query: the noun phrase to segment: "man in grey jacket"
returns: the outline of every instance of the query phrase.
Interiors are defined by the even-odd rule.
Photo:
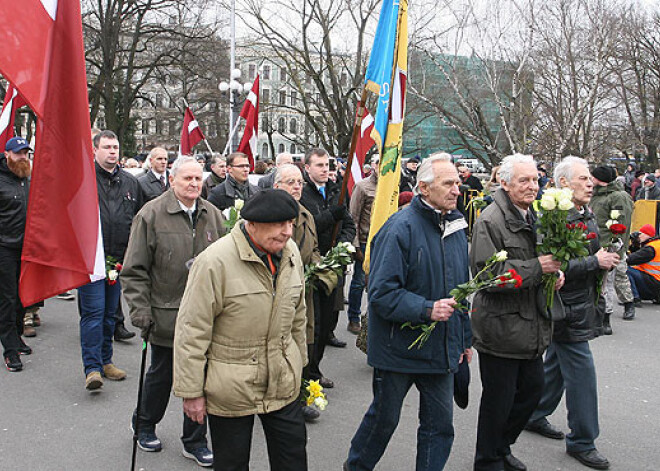
[[[133,325],[142,329],[143,337],[150,328],[151,363],[145,379],[138,428],[138,445],[143,451],[157,452],[163,448],[155,433],[156,426],[162,419],[167,407],[172,387],[173,375],[173,339],[178,310],[193,259],[225,233],[221,211],[200,197],[202,185],[202,169],[193,157],[183,156],[176,160],[172,168],[170,179],[171,189],[149,203],[137,214],[133,223],[124,265],[121,273],[123,293],[128,304]],[[182,440],[183,444],[183,455],[194,460],[202,466],[212,466],[213,456],[207,446],[206,423],[200,425],[184,415]],[[136,419],[134,412],[133,427]]]
[[[515,289],[511,286],[478,292],[474,297],[472,321],[475,348],[479,353],[479,363],[482,385],[482,395],[479,413],[474,471],[527,470],[526,466],[512,455],[510,446],[515,442],[540,400],[543,388],[543,354],[550,342],[552,325],[536,303],[542,275],[546,273],[560,273],[556,288],[560,288],[563,283],[563,275],[559,270],[561,264],[549,255],[536,256],[536,215],[531,206],[539,190],[536,164],[531,156],[516,154],[504,158],[500,168],[501,189],[495,192],[492,203],[475,223],[470,257],[471,271],[477,273],[494,253],[504,250],[508,251],[508,260],[495,266],[495,274],[502,274],[514,268],[523,279],[522,287]]]

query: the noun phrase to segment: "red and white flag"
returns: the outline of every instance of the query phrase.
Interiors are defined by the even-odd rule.
[[[5,0],[0,2],[0,42],[2,49],[0,56],[0,72],[17,90],[37,116],[36,145],[21,266],[20,295],[23,304],[27,306],[54,295],[88,283],[92,274],[103,278],[105,270],[95,172],[92,149],[80,4],[80,0]],[[19,17],[30,21],[18,21]]]
[[[259,98],[259,75],[257,75],[255,80],[239,115],[246,120],[244,132],[243,136],[238,147],[238,151],[247,155],[250,165],[250,171],[254,170],[254,158],[257,154],[258,126]]]
[[[14,136],[14,131],[15,115],[17,110],[26,104],[26,102],[13,86],[9,83],[6,93],[2,109],[0,113],[0,152],[3,152],[5,148],[6,142]]]
[[[366,107],[362,108],[359,105],[357,110],[362,109],[363,111],[358,139],[356,145],[348,178],[347,188],[350,196],[355,185],[364,178],[363,167],[367,153],[374,146],[375,142],[371,136],[371,132],[374,126],[374,118],[368,111]]]
[[[180,144],[180,155],[192,155],[192,150],[196,144],[205,139],[197,121],[189,107],[186,107],[184,114],[184,120],[182,128]]]

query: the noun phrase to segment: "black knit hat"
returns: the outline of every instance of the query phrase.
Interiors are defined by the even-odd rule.
[[[241,211],[241,217],[247,221],[264,223],[281,222],[294,219],[298,216],[299,208],[298,204],[294,198],[284,190],[278,189],[267,189],[258,192],[246,201]]]
[[[592,172],[592,176],[597,179],[605,183],[610,183],[616,179],[616,171],[612,167],[606,166],[600,166],[595,168]]]

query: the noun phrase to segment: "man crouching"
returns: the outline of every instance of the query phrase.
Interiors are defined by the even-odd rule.
[[[174,339],[174,394],[184,399],[184,411],[192,420],[202,423],[207,412],[214,454],[214,471],[248,469],[254,416],[258,415],[263,425],[267,443],[271,469],[298,471],[307,469],[305,424],[300,405],[296,403],[300,393],[302,369],[307,361],[306,332],[306,312],[303,267],[298,249],[291,239],[293,222],[298,213],[298,203],[285,191],[272,189],[258,193],[246,202],[241,215],[245,221],[236,225],[229,235],[215,243],[200,255],[193,264],[179,312]]]

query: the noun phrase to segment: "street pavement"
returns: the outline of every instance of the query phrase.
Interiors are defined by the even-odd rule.
[[[76,303],[51,298],[41,312],[43,323],[36,338],[27,340],[35,354],[23,358],[26,368],[20,373],[0,372],[0,470],[61,471],[88,470],[130,470],[132,434],[129,428],[130,416],[136,403],[141,343],[136,339],[115,344],[115,363],[128,372],[128,378],[122,382],[106,382],[101,392],[91,394],[85,390],[80,354]],[[633,322],[622,322],[620,306],[613,320],[615,335],[598,339],[591,343],[597,367],[600,409],[601,435],[597,442],[598,449],[612,462],[611,469],[625,471],[660,471],[660,393],[660,311],[659,307],[646,302]],[[371,370],[366,363],[366,356],[354,346],[355,337],[346,331],[346,316],[343,312],[336,336],[350,342],[346,349],[328,348],[322,367],[325,375],[334,380],[337,387],[327,391],[330,404],[318,422],[308,426],[309,470],[341,470],[351,439],[371,401]],[[146,453],[138,450],[136,470],[198,470],[196,463],[182,457],[180,439],[182,416],[181,400],[172,396],[168,412],[156,430],[165,447],[161,453]],[[447,471],[468,471],[472,469],[480,388],[477,354],[474,357],[468,410],[455,409],[455,440]],[[565,454],[563,443],[524,432],[512,451],[533,471],[578,471],[587,469]],[[412,389],[404,405],[398,429],[377,469],[385,471],[414,470],[418,400],[417,392]],[[256,420],[250,469],[258,471],[268,470],[266,448],[260,424]],[[566,431],[566,413],[563,401],[550,421]]]

